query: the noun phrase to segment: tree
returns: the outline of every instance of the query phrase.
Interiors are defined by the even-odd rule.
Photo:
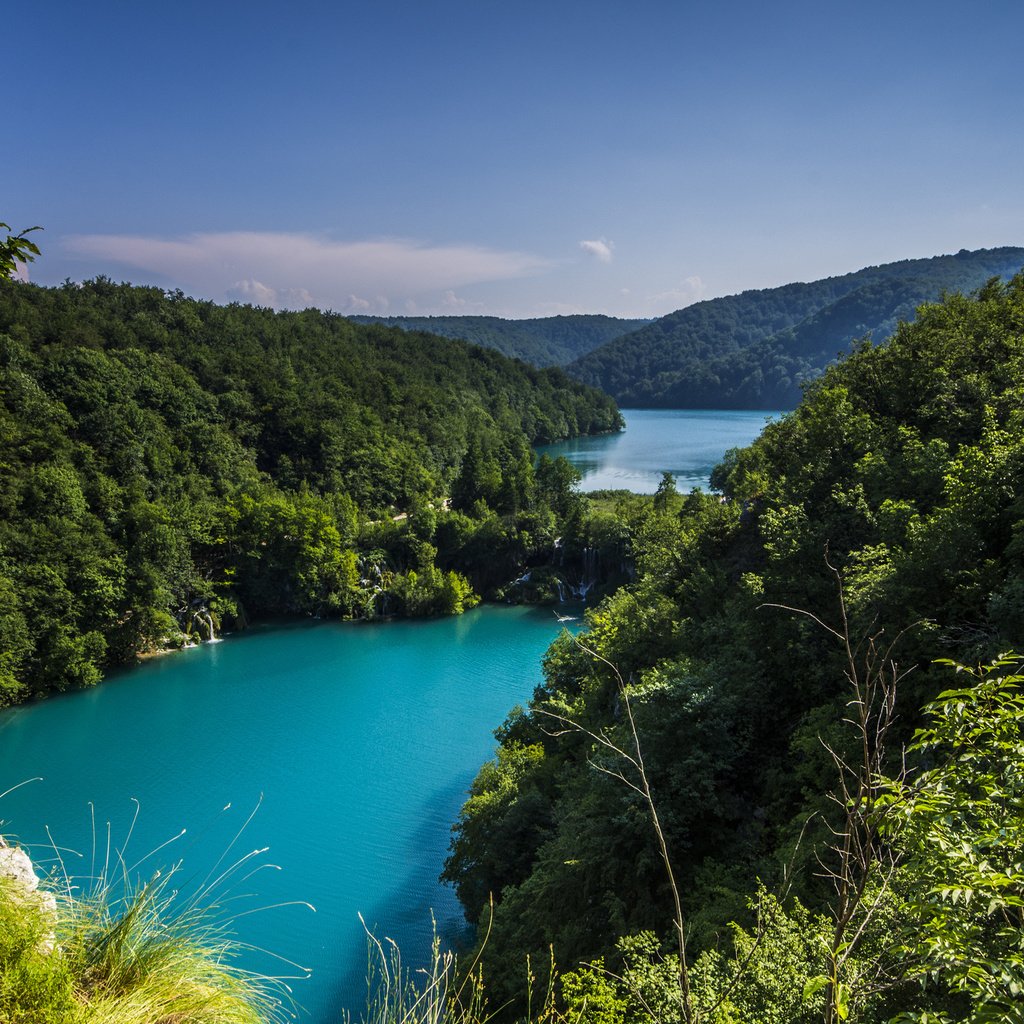
[[[968,676],[971,685],[945,691],[926,708],[928,719],[909,750],[924,767],[912,780],[891,782],[893,812],[886,818],[888,837],[903,851],[907,898],[900,912],[905,926],[902,953],[917,966],[910,972],[924,982],[933,981],[968,999],[971,1008],[964,1019],[974,1024],[1023,1020],[1024,988],[1024,739],[1020,730],[1024,715],[1024,676],[1005,670],[1020,668],[1020,656],[1007,655],[976,671],[954,664],[955,670]]]
[[[6,222],[0,222],[0,230],[8,232],[6,238],[0,245],[0,280],[7,280],[14,276],[18,263],[26,264],[33,261],[40,251],[36,244],[26,237],[28,233],[42,229],[38,225],[23,230],[16,235],[10,233],[13,229]]]
[[[653,503],[655,510],[663,512],[670,511],[678,502],[679,494],[676,483],[676,479],[672,473],[665,471],[654,496]]]

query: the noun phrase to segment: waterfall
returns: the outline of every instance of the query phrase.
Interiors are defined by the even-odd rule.
[[[216,636],[214,624],[212,617],[209,611],[204,608],[203,611],[203,621],[206,623],[208,631],[208,642],[213,643],[220,642],[220,638]]]
[[[205,628],[207,643],[218,643],[222,641],[216,635],[215,627],[212,615],[204,604],[196,602],[198,606],[193,609],[189,622],[189,631],[195,629],[201,643],[203,639],[202,634]]]
[[[599,553],[596,547],[586,546],[583,551],[581,581],[577,589],[579,598],[585,600],[590,590],[596,585],[598,577],[598,563]]]
[[[599,553],[597,548],[587,546],[583,550],[581,560],[581,568],[578,580],[566,579],[565,584],[571,597],[579,600],[586,601],[588,595],[598,582],[598,567]],[[562,581],[556,579],[559,592],[559,600],[564,603],[566,599]]]

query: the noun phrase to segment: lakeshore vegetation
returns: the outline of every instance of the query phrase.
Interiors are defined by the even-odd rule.
[[[673,1019],[727,1021],[1024,1020],[1024,872],[1020,861],[1024,710],[1014,660],[963,684],[937,658],[978,665],[1021,643],[1024,630],[1024,275],[1005,285],[994,278],[976,294],[925,306],[884,345],[863,344],[810,387],[800,405],[745,449],[731,452],[712,478],[721,495],[675,495],[669,481],[653,499],[625,498],[615,513],[638,577],[588,613],[586,633],[557,641],[546,656],[546,683],[498,729],[498,757],[480,771],[457,824],[446,872],[486,940],[479,952],[493,998],[521,1007],[526,956],[540,978],[552,961],[573,971],[562,992],[584,1021]],[[685,920],[690,995],[680,985],[677,927]],[[679,917],[673,914],[673,888],[682,897]]]
[[[254,616],[312,614],[359,617],[456,613],[522,572],[532,559],[549,550],[575,504],[572,467],[548,459],[535,468],[530,445],[621,426],[613,400],[566,377],[560,369],[537,369],[466,343],[376,326],[363,326],[314,310],[292,313],[190,300],[185,295],[97,280],[54,288],[0,281],[0,704],[96,682],[106,666],[130,661],[140,651],[187,641]]]

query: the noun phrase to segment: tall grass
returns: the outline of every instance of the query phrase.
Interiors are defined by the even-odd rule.
[[[233,882],[246,879],[263,865],[257,860],[264,850],[254,850],[221,867],[250,820],[251,814],[206,878],[189,896],[176,887],[180,864],[140,881],[138,869],[156,850],[129,866],[124,855],[135,823],[123,845],[112,847],[108,823],[106,850],[97,866],[95,826],[91,874],[80,880],[68,875],[60,849],[52,846],[60,869],[33,894],[13,879],[0,876],[0,1024],[274,1024],[294,1016],[289,990],[283,981],[244,970],[237,959],[246,948],[229,933],[230,919],[222,911]]]
[[[283,1018],[281,1004],[261,979],[240,969],[235,963],[240,947],[227,933],[225,926],[205,910],[186,904],[179,909],[169,876],[154,878],[115,897],[109,887],[59,903],[58,947],[74,978],[77,994],[85,1011],[79,1019],[86,1024],[258,1024]]]
[[[460,970],[456,955],[442,946],[435,929],[429,965],[413,971],[405,966],[399,945],[389,938],[381,940],[368,930],[367,1012],[360,1018],[360,1024],[492,1024],[497,1020],[509,1020],[506,1006],[491,1006],[487,1000],[486,987],[478,953],[468,968]],[[556,1007],[553,986],[556,973],[552,962],[547,990],[535,1002],[534,977],[528,957],[525,965],[524,988],[526,1003],[524,1014],[516,1018],[519,1024],[581,1024],[581,1014],[565,1014]],[[479,948],[485,947],[489,936],[489,928]]]

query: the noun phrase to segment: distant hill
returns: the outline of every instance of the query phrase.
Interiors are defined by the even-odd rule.
[[[542,367],[567,364],[614,339],[649,324],[649,319],[622,319],[601,315],[571,315],[519,320],[512,320],[489,316],[380,317],[358,315],[347,317],[353,322],[363,324],[381,324],[409,331],[423,331],[449,338],[466,340],[496,350],[505,355]]]
[[[889,336],[899,321],[913,319],[917,307],[946,293],[971,292],[993,277],[1008,278],[1024,267],[1024,248],[1006,247],[890,263],[810,283],[798,283],[705,301],[686,307],[596,349],[566,367],[573,377],[611,393],[621,406],[659,408],[792,408],[799,402],[802,382],[816,376],[854,341],[866,336],[878,343]]]

